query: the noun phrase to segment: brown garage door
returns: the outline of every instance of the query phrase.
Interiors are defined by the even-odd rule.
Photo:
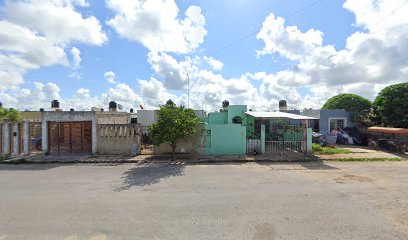
[[[85,122],[49,122],[49,152],[52,153],[92,153],[92,124],[89,120]]]

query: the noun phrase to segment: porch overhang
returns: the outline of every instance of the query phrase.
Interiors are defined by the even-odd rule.
[[[255,112],[249,111],[244,113],[246,113],[246,114],[256,118],[261,118],[280,119],[284,119],[303,120],[317,120],[318,118],[311,117],[300,115],[283,112]]]

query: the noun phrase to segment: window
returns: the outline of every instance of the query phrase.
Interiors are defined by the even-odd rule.
[[[342,129],[346,127],[347,127],[347,125],[346,118],[330,118],[329,121],[329,132],[334,129],[340,128]]]

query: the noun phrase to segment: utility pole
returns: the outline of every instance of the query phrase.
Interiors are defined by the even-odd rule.
[[[188,74],[187,73],[188,85],[188,110],[189,108],[189,89],[190,79]]]

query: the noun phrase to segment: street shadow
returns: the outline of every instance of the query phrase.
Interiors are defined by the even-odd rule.
[[[327,164],[322,161],[312,161],[308,162],[299,162],[299,165],[310,170],[339,170],[339,168],[335,167],[332,166]]]
[[[36,171],[47,170],[55,168],[60,167],[60,164],[49,163],[43,164],[23,164],[15,163],[17,164],[11,163],[6,163],[8,164],[2,163],[4,164],[0,164],[0,171]]]
[[[135,186],[139,186],[141,187],[156,184],[163,180],[171,177],[182,176],[184,175],[184,167],[185,169],[184,163],[174,162],[172,163],[148,163],[141,165],[136,166],[128,170],[123,174],[122,179],[123,177],[123,182],[122,186],[118,187],[113,191],[120,191],[127,190]]]

